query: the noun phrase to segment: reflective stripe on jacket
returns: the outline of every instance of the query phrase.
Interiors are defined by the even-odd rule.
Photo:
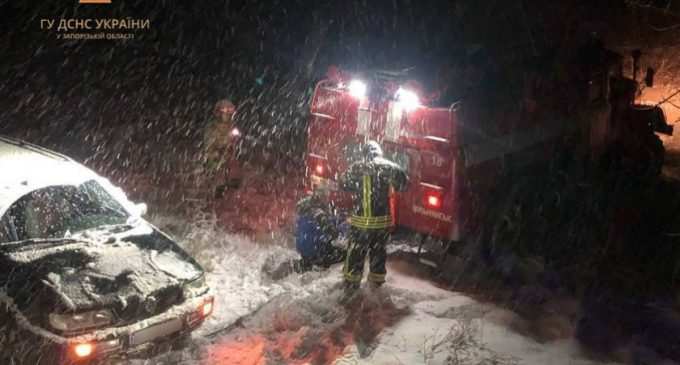
[[[405,191],[408,180],[406,173],[397,164],[379,157],[367,162],[362,161],[353,163],[340,179],[340,185],[344,190],[352,192],[354,201],[350,224],[355,227],[363,229],[384,229],[393,225],[390,213],[389,194],[391,186],[398,191]]]

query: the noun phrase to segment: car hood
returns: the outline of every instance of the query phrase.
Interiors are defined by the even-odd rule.
[[[77,311],[98,308],[113,308],[120,314],[126,313],[130,320],[138,318],[145,307],[148,315],[154,314],[158,310],[157,302],[163,302],[166,307],[176,303],[181,297],[182,284],[200,277],[203,272],[198,264],[166,236],[151,226],[144,225],[122,235],[96,234],[71,240],[58,244],[39,244],[22,246],[21,249],[7,250],[4,254],[10,265],[24,272],[30,272],[31,282],[43,284],[54,297],[52,301],[65,310]],[[149,309],[150,300],[154,307]]]

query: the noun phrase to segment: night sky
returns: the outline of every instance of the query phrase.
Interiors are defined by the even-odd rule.
[[[561,60],[570,60],[577,45],[592,34],[606,39],[636,38],[642,26],[628,27],[628,19],[638,19],[647,7],[624,1],[507,2],[493,1],[415,1],[411,0],[373,1],[222,1],[200,2],[114,0],[109,4],[78,4],[77,0],[32,2],[0,1],[0,95],[0,132],[25,138],[69,153],[115,175],[118,170],[132,167],[147,170],[160,156],[167,160],[152,169],[167,169],[188,160],[216,101],[227,97],[240,107],[236,122],[250,138],[245,149],[257,154],[264,151],[298,162],[303,151],[309,98],[315,82],[323,77],[331,64],[352,72],[367,72],[371,70],[413,68],[413,75],[430,91],[437,91],[450,65],[462,65],[493,76],[493,88],[510,95],[526,68],[549,69]],[[131,40],[90,40],[58,39],[59,30],[40,29],[42,19],[123,19],[127,17],[150,21],[149,29],[135,31]],[[466,71],[447,82],[457,98],[465,95],[469,88],[465,80],[471,73]],[[131,158],[142,155],[146,157],[132,165]]]

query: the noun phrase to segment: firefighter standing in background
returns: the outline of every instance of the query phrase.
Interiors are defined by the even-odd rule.
[[[232,134],[234,130],[234,126],[232,121],[235,110],[234,104],[230,101],[225,99],[216,103],[213,114],[213,118],[205,130],[203,141],[203,160],[204,170],[212,193],[218,197],[223,193],[229,173],[228,168],[228,163],[231,158],[233,153],[231,144]]]
[[[407,188],[408,178],[406,172],[395,163],[383,157],[382,149],[377,142],[369,141],[362,148],[363,159],[353,163],[340,179],[341,188],[352,193],[353,199],[353,206],[350,219],[350,226],[349,243],[343,271],[345,286],[345,294],[350,295],[358,290],[362,278],[365,259],[368,254],[370,263],[369,283],[374,287],[379,287],[385,282],[386,272],[386,244],[389,238],[391,227],[393,223],[390,211],[389,196],[392,188],[398,191],[403,191]]]

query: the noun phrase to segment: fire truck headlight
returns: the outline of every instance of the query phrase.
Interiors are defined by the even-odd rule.
[[[354,79],[356,80],[353,80],[349,83],[348,88],[350,95],[358,99],[362,99],[366,96],[367,86],[363,81]]]
[[[233,128],[231,132],[231,135],[235,137],[237,137],[241,135],[240,130],[237,128]]]
[[[407,111],[415,110],[420,105],[420,100],[417,94],[410,90],[399,88],[395,94],[395,98],[400,107]]]

